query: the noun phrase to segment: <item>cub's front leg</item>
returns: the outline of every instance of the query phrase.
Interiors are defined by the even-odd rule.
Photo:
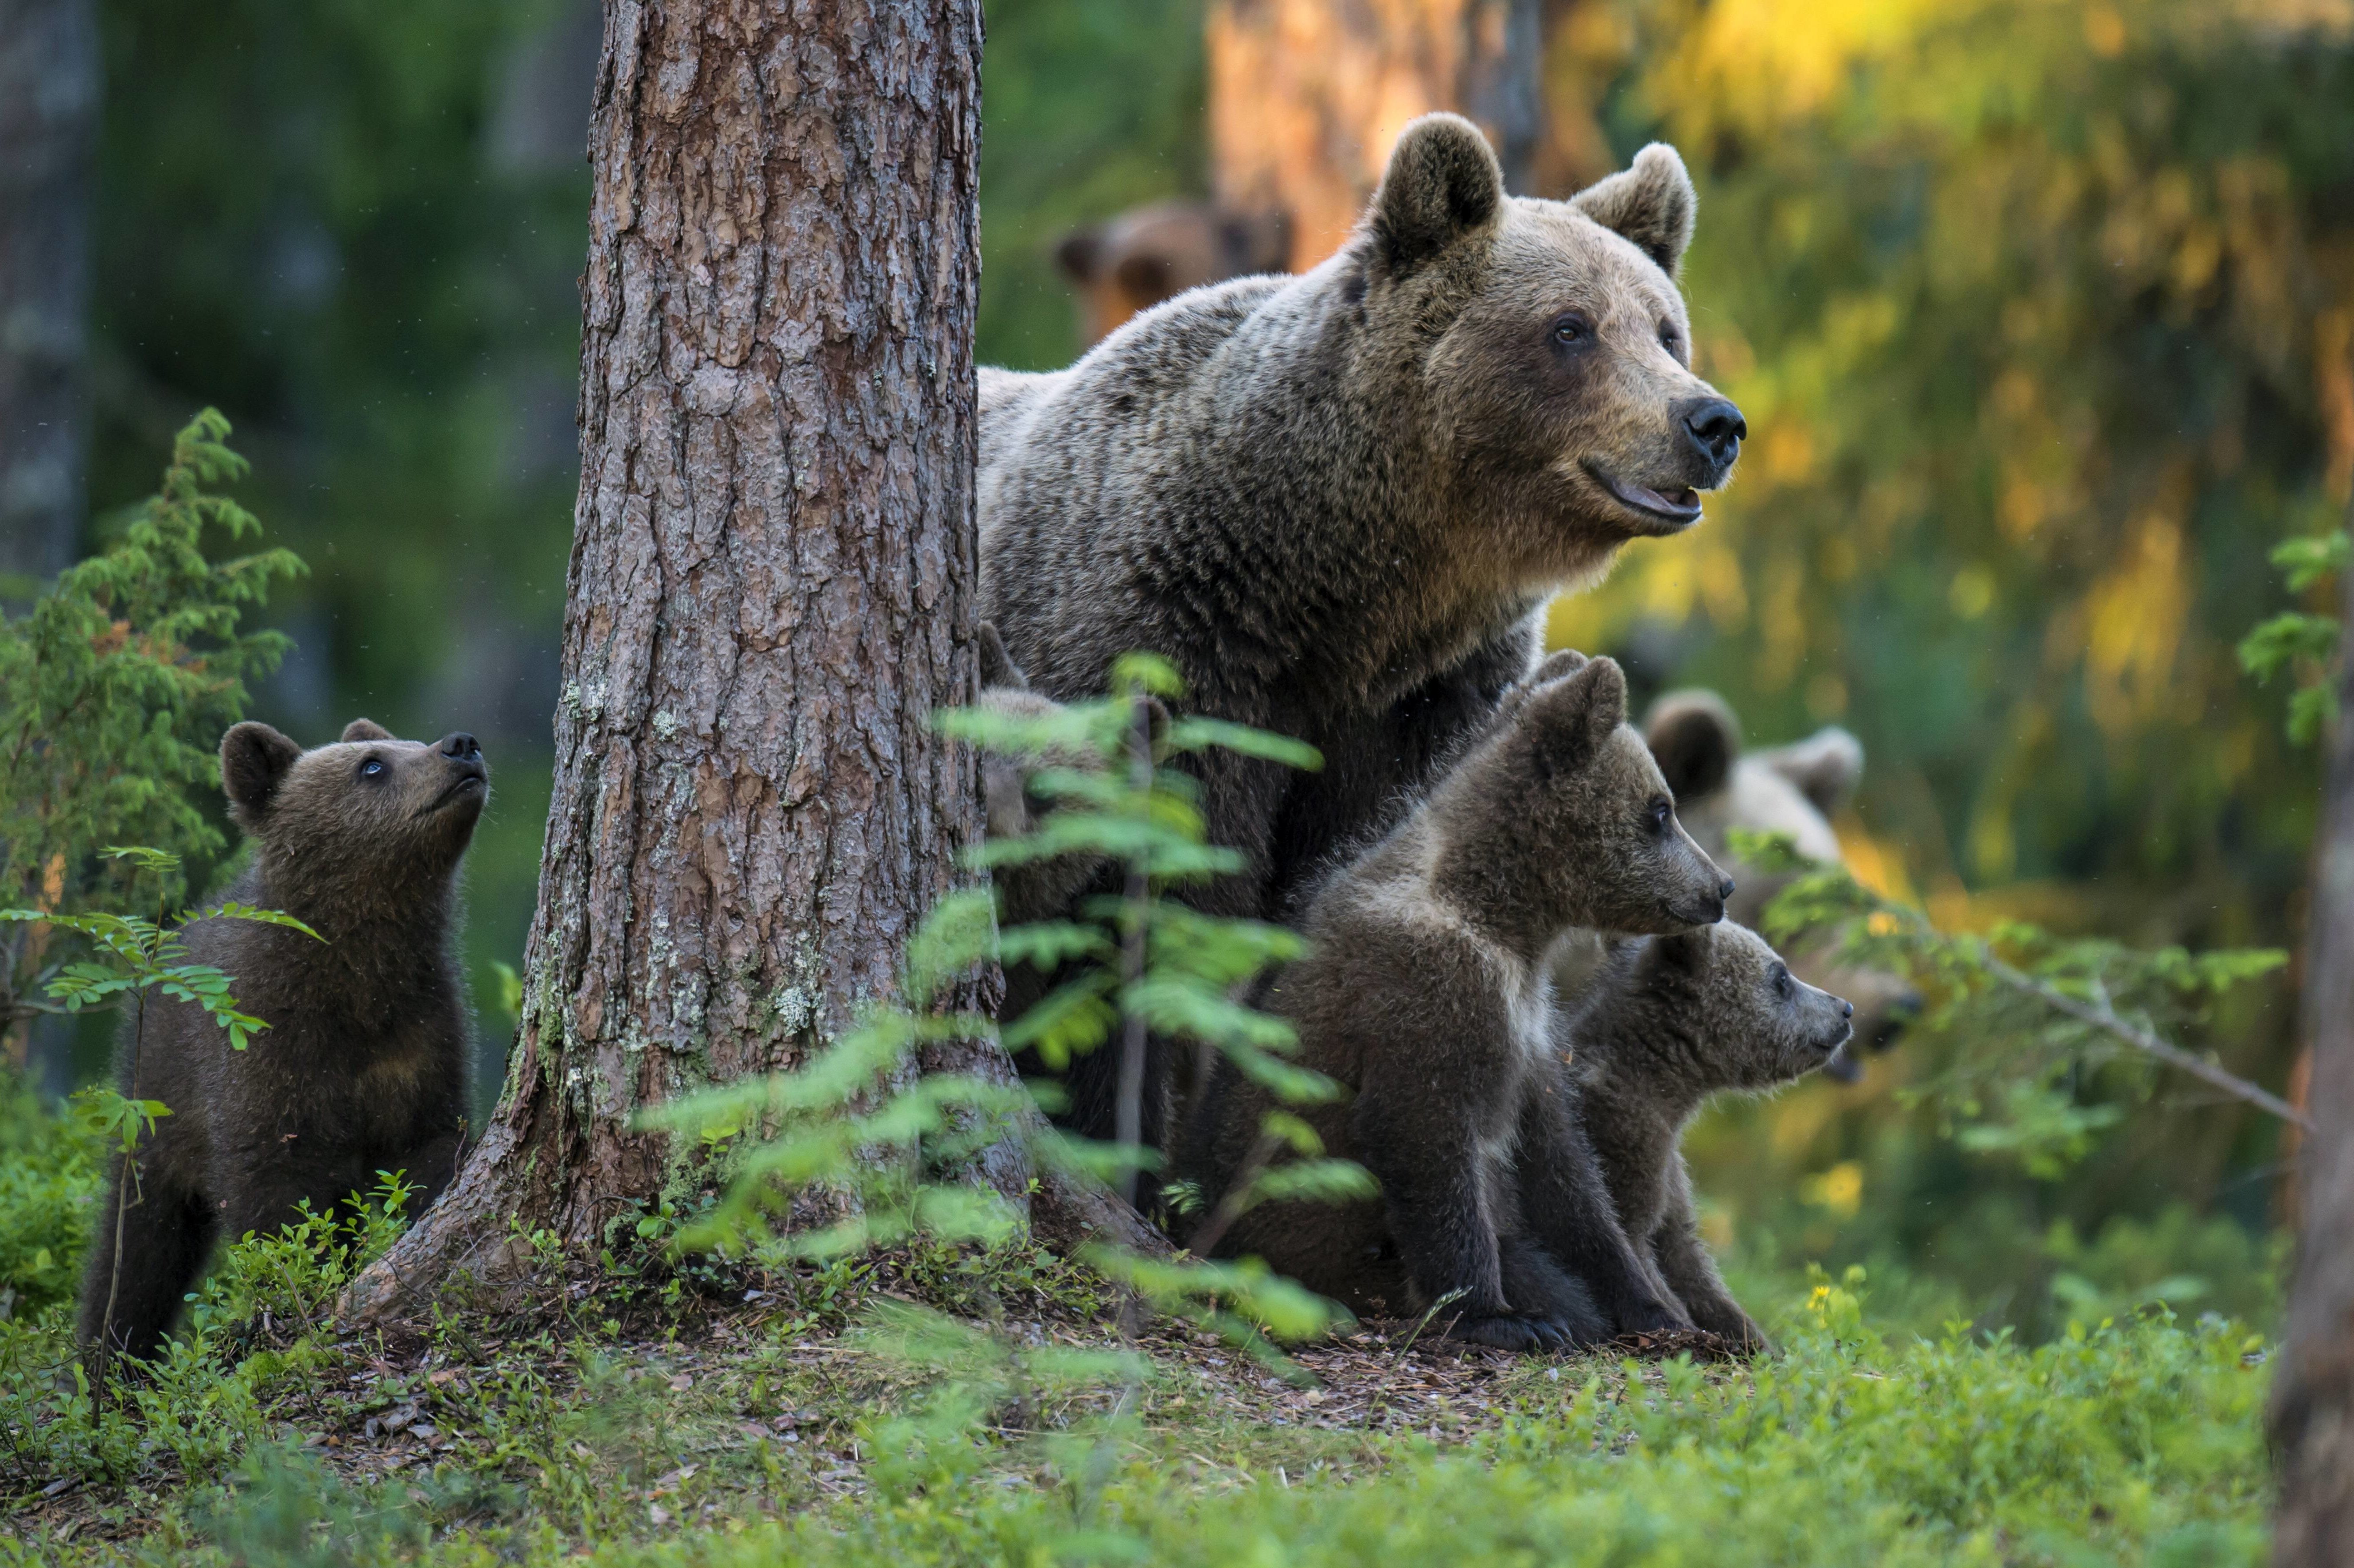
[[[1698,1234],[1689,1173],[1678,1154],[1668,1168],[1666,1202],[1652,1238],[1652,1250],[1661,1276],[1690,1314],[1695,1327],[1719,1334],[1736,1347],[1759,1352],[1770,1348],[1766,1336],[1734,1298],[1723,1282],[1711,1254]]]
[[[1360,1159],[1381,1184],[1388,1226],[1408,1278],[1421,1305],[1440,1304],[1433,1324],[1444,1336],[1518,1352],[1564,1346],[1573,1339],[1567,1324],[1516,1309],[1506,1290],[1497,1218],[1477,1133],[1479,1107],[1419,1086],[1368,1084],[1362,1087],[1352,1114],[1352,1142]]]
[[[1625,1231],[1582,1123],[1575,1097],[1565,1090],[1562,1077],[1535,1076],[1522,1100],[1518,1162],[1521,1204],[1531,1233],[1589,1290],[1596,1304],[1619,1334],[1690,1328],[1692,1320],[1674,1297],[1661,1294],[1659,1275],[1648,1267]]]

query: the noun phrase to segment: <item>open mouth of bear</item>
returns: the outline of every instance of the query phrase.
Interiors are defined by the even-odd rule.
[[[1589,462],[1587,471],[1616,501],[1646,515],[1679,524],[1687,524],[1697,519],[1702,511],[1697,491],[1688,486],[1661,491],[1619,480]]]

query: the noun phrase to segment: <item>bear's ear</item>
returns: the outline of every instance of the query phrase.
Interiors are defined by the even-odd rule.
[[[1500,207],[1503,196],[1501,167],[1485,137],[1469,121],[1451,113],[1433,113],[1409,122],[1394,147],[1372,207],[1370,226],[1383,260],[1394,273],[1406,274],[1466,235],[1492,222]]]
[[[1790,780],[1826,818],[1834,815],[1850,800],[1859,781],[1864,760],[1861,743],[1849,731],[1836,726],[1824,727],[1808,739],[1759,754],[1758,760]]]
[[[1529,699],[1523,721],[1536,735],[1541,753],[1555,765],[1565,768],[1579,766],[1596,755],[1626,716],[1626,688],[1623,672],[1614,660],[1605,657],[1587,662],[1576,673],[1540,690]]]
[[[268,725],[249,721],[233,726],[224,736],[220,748],[221,775],[232,818],[248,832],[258,831],[285,776],[302,751],[292,740]]]
[[[345,726],[339,738],[344,743],[380,741],[388,741],[397,738],[388,730],[362,716],[352,721]]]
[[[1712,692],[1691,691],[1668,694],[1655,704],[1646,722],[1646,740],[1672,793],[1680,802],[1691,802],[1725,786],[1739,755],[1742,743],[1737,718],[1728,705]]]
[[[1076,282],[1088,284],[1095,281],[1102,267],[1106,248],[1106,237],[1101,225],[1092,225],[1071,232],[1056,246],[1055,254],[1057,264],[1067,278]]]
[[[1585,216],[1634,243],[1673,278],[1694,230],[1697,201],[1693,186],[1679,153],[1666,143],[1653,143],[1640,150],[1629,168],[1598,182],[1571,198],[1571,206]]]
[[[1028,689],[1028,683],[1023,671],[1013,662],[993,623],[982,620],[977,628],[980,685],[984,689],[992,688]]]
[[[1700,927],[1680,933],[1651,938],[1648,955],[1652,967],[1678,975],[1698,976],[1705,970],[1715,927]]]

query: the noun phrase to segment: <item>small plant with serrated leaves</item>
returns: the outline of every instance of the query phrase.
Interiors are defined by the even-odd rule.
[[[2288,959],[2278,949],[2232,949],[2195,954],[2179,947],[2143,950],[2104,939],[2062,938],[2029,923],[2006,920],[1982,934],[1941,932],[1922,910],[1873,893],[1841,867],[1798,857],[1787,835],[1735,831],[1730,837],[1734,854],[1766,870],[1798,872],[1765,911],[1765,935],[1779,943],[1803,933],[1828,941],[1824,955],[1840,964],[1910,975],[1931,1000],[1907,1033],[1952,1043],[1943,1067],[1903,1092],[1938,1106],[1964,1148],[2013,1155],[2036,1177],[2052,1177],[2087,1154],[2099,1133],[2125,1115],[2115,1098],[2089,1098],[2084,1089],[2095,1074],[2125,1096],[2147,1096],[2166,1066],[2285,1119],[2306,1123],[2303,1114],[2278,1097],[2174,1042],[2170,1035],[2204,1023],[2214,1002],[2234,988],[2281,969]]]
[[[1156,1159],[1136,1138],[1146,1034],[1209,1044],[1287,1104],[1331,1098],[1338,1086],[1286,1060],[1295,1042],[1288,1025],[1233,1000],[1235,990],[1302,949],[1297,937],[1273,925],[1207,916],[1169,896],[1170,890],[1238,869],[1239,856],[1206,842],[1193,780],[1175,761],[1215,747],[1300,767],[1317,762],[1310,747],[1228,723],[1182,717],[1161,724],[1155,701],[1181,694],[1174,671],[1161,660],[1131,655],[1116,665],[1109,696],[1018,716],[977,708],[942,715],[943,727],[981,747],[1036,768],[1028,788],[1049,805],[1030,834],[981,845],[971,863],[995,869],[1078,856],[1119,870],[1122,891],[1086,899],[1075,917],[998,928],[991,894],[968,891],[942,901],[908,949],[900,1005],[875,1010],[802,1070],[702,1093],[647,1115],[645,1124],[697,1139],[728,1175],[721,1201],[673,1244],[786,1260],[830,1261],[913,1240],[1001,1248],[1021,1231],[1017,1208],[986,1186],[959,1178],[984,1150],[1017,1141],[1040,1168],[1129,1191]],[[879,1483],[896,1496],[951,1477],[974,1464],[975,1427],[1011,1409],[1010,1431],[1027,1432],[1038,1399],[1109,1388],[1113,1422],[1132,1413],[1150,1363],[1138,1352],[1033,1344],[998,1323],[978,1326],[900,1301],[868,1312],[859,1340],[872,1352],[917,1371],[930,1390],[914,1414],[870,1422]],[[1152,1256],[1099,1243],[1081,1256],[1122,1294],[1124,1335],[1145,1308],[1211,1327],[1284,1372],[1299,1375],[1272,1341],[1307,1340],[1332,1327],[1336,1308],[1256,1261]],[[1122,1052],[1121,1139],[1106,1145],[1047,1128],[1030,1093],[956,1075],[916,1075],[917,1052],[924,1044],[993,1036],[1059,1067],[1093,1050]],[[1268,1118],[1264,1150],[1226,1193],[1212,1194],[1204,1234],[1213,1239],[1249,1205],[1271,1198],[1366,1198],[1373,1183],[1358,1166],[1323,1159],[1304,1122],[1279,1111]],[[1002,1030],[985,1015],[939,1011],[935,1002],[979,965],[1027,961],[1061,976],[1057,989]],[[1101,1486],[1102,1445],[1073,1436],[1087,1457],[1068,1463],[1082,1527]],[[1287,1147],[1306,1158],[1271,1170],[1271,1154]]]
[[[2296,686],[2289,702],[2286,728],[2292,740],[2309,745],[2337,715],[2336,681],[2332,678],[2342,631],[2338,616],[2294,610],[2281,613],[2258,625],[2240,642],[2237,652],[2243,669],[2263,682],[2285,672],[2294,673]],[[2344,570],[2354,555],[2354,543],[2343,528],[2324,535],[2288,540],[2270,552],[2270,562],[2283,569],[2291,592],[2303,594]]]
[[[179,432],[159,493],[133,509],[119,538],[60,575],[21,617],[0,618],[0,901],[40,906],[44,919],[0,930],[0,1032],[20,1055],[23,1022],[57,1007],[36,1000],[85,938],[108,940],[71,918],[124,902],[128,870],[97,853],[107,842],[152,843],[174,858],[161,877],[167,900],[182,896],[181,860],[217,856],[225,842],[199,803],[217,782],[217,737],[244,715],[247,679],[273,670],[290,644],[280,632],[241,630],[243,613],[265,602],[270,586],[306,569],[282,548],[217,560],[206,553],[208,539],[235,543],[260,532],[258,520],[217,488],[244,476],[248,464],[226,445],[228,421],[208,408]]]
[[[108,1308],[110,1320],[121,1266],[125,1215],[140,1186],[136,1150],[171,1107],[138,1094],[147,1002],[152,992],[197,1006],[223,1030],[232,1049],[242,1051],[268,1022],[239,1010],[233,978],[215,966],[190,960],[183,932],[192,921],[212,918],[231,918],[282,927],[323,941],[318,933],[293,916],[231,901],[171,916],[170,894],[182,882],[180,859],[168,852],[146,846],[108,846],[99,853],[110,860],[127,863],[157,883],[156,913],[153,918],[104,912],[72,914],[22,908],[0,908],[0,923],[56,926],[87,938],[93,957],[59,965],[44,987],[61,1010],[69,1013],[130,1005],[131,1016],[125,1077],[128,1095],[111,1085],[93,1085],[72,1097],[79,1118],[127,1164],[112,1220],[112,1265]]]

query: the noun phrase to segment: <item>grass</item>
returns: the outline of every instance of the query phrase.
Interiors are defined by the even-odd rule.
[[[1776,1355],[1739,1366],[1450,1353],[1373,1332],[1304,1351],[1293,1383],[1206,1336],[1164,1324],[1143,1336],[1132,1373],[1099,1287],[1075,1266],[1018,1248],[988,1257],[940,1249],[766,1275],[707,1268],[687,1277],[551,1254],[533,1299],[460,1304],[395,1336],[340,1334],[318,1315],[333,1284],[386,1234],[380,1223],[332,1248],[325,1228],[243,1244],[212,1279],[195,1331],[129,1407],[98,1410],[41,1381],[64,1352],[62,1307],[10,1325],[2,1563],[690,1564],[1070,1562],[1673,1564],[2260,1563],[2268,1479],[2260,1440],[2263,1344],[2217,1318],[2186,1324],[2163,1312],[2082,1328],[2036,1349],[1956,1327],[1930,1340],[1876,1330],[1853,1277],[1783,1304]],[[928,1332],[966,1359],[948,1376]],[[987,1380],[971,1372],[976,1343],[996,1359]],[[1055,1357],[1097,1351],[1076,1374]]]

